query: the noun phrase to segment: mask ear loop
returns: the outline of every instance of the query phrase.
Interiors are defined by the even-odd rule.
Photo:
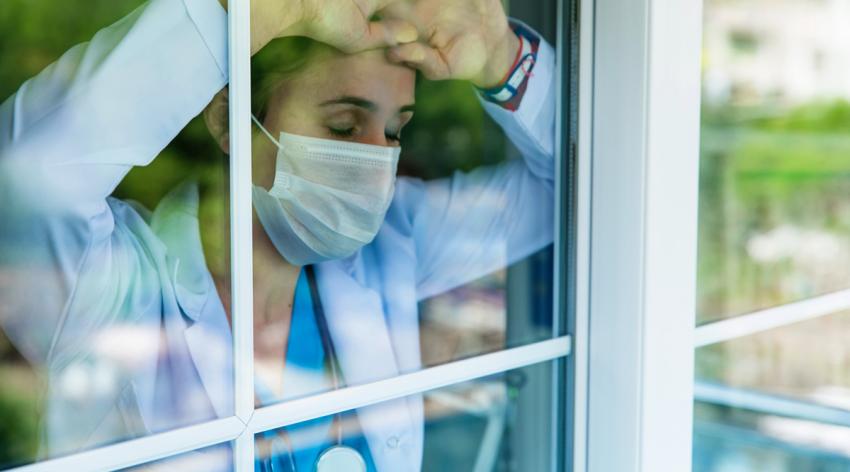
[[[251,115],[252,120],[263,133],[279,148],[281,148],[279,141],[273,137],[269,131],[261,124],[254,114]]]
[[[278,171],[275,174],[272,190],[274,190],[274,187],[279,185],[281,187],[287,189],[290,187],[290,178],[289,174]],[[263,133],[280,149],[282,149],[282,147],[278,140],[273,137],[270,133],[259,121],[253,114],[251,116],[252,120]]]

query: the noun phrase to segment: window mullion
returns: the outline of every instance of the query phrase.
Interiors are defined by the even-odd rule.
[[[15,472],[88,471],[105,471],[121,469],[147,463],[230,441],[238,437],[245,429],[245,424],[235,417],[228,417],[118,443],[62,457],[38,462],[10,470]]]
[[[250,1],[230,1],[229,6],[229,105],[231,240],[231,315],[234,338],[234,401],[235,415],[246,424],[253,414],[254,405],[253,308],[252,226],[252,190],[251,119],[251,80]],[[234,453],[235,470],[242,472],[252,471],[254,463],[253,437],[244,434],[235,442]]]
[[[699,326],[696,329],[694,345],[697,348],[759,333],[791,324],[833,314],[850,308],[850,288],[800,301],[774,307]]]
[[[568,356],[572,347],[569,335],[529,345],[496,352],[437,366],[366,384],[343,388],[312,396],[288,401],[257,409],[248,425],[248,432],[257,433],[349,410],[383,402],[498,373]]]
[[[542,362],[565,358],[571,351],[571,338],[566,336],[537,343],[462,360],[371,383],[337,390],[257,409],[248,425],[235,416],[216,420],[98,448],[55,459],[38,462],[12,470],[16,472],[45,472],[59,470],[115,470],[147,463],[233,440],[235,471],[254,470],[254,434],[260,432],[307,420],[402,397]]]
[[[236,438],[233,445],[234,457],[234,470],[238,472],[247,471],[253,471],[255,467],[254,433],[250,429],[245,428],[240,436]]]
[[[234,335],[235,415],[247,423],[253,411],[254,403],[253,368],[253,295],[252,256],[252,220],[250,110],[251,97],[250,82],[250,2],[231,2],[229,8],[229,62],[230,76],[229,97],[231,228],[231,256],[232,322]]]

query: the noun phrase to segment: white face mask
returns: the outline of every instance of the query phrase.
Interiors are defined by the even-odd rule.
[[[400,148],[379,146],[300,136],[281,132],[279,140],[275,140],[256,118],[252,117],[257,125],[278,147],[274,184],[269,191],[255,185],[253,191],[253,201],[260,221],[276,248],[288,262],[300,266],[349,256],[373,240],[379,229],[392,199]]]

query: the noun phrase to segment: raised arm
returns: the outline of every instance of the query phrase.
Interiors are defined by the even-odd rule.
[[[145,4],[123,19],[97,33],[90,42],[73,47],[56,62],[27,82],[0,107],[0,178],[4,180],[4,192],[23,206],[35,206],[47,212],[73,213],[86,220],[106,211],[106,198],[132,166],[148,164],[205,105],[226,82],[226,13],[215,0],[154,0]]]
[[[463,173],[457,172],[450,178],[427,182],[406,179],[398,186],[396,207],[413,232],[417,260],[418,296],[422,299],[471,281],[518,260],[550,243],[553,237],[554,201],[554,133],[556,90],[553,49],[535,33],[521,23],[509,24],[499,0],[416,0],[397,4],[391,10],[392,15],[417,21],[421,36],[429,40],[399,46],[391,49],[387,56],[392,60],[418,67],[430,80],[465,79],[480,89],[484,108],[499,124],[522,155],[524,159]]]
[[[84,266],[105,272],[126,270],[112,275],[130,277],[145,253],[122,225],[118,225],[106,198],[133,165],[147,165],[226,82],[226,15],[216,0],[151,0],[120,21],[98,32],[91,41],[71,48],[55,63],[27,82],[0,107],[0,197],[6,203],[0,207],[0,270],[4,277],[0,283],[3,328],[32,361],[43,363]],[[103,292],[106,298],[120,295]]]
[[[482,99],[485,108],[523,155],[523,159],[479,168],[467,173],[457,172],[451,177],[427,182],[408,180],[398,187],[398,201],[402,203],[409,215],[416,248],[418,283],[417,297],[423,299],[472,281],[527,256],[553,242],[554,212],[554,126],[556,89],[554,71],[554,53],[549,45],[541,41],[535,65],[524,95],[516,112]]]

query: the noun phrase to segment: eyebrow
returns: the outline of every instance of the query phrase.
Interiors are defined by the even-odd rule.
[[[347,104],[359,107],[371,112],[376,111],[379,107],[376,103],[361,97],[351,96],[345,96],[333,99],[321,103],[321,106],[325,106],[341,104]],[[398,112],[414,111],[415,107],[412,103],[401,107]]]

